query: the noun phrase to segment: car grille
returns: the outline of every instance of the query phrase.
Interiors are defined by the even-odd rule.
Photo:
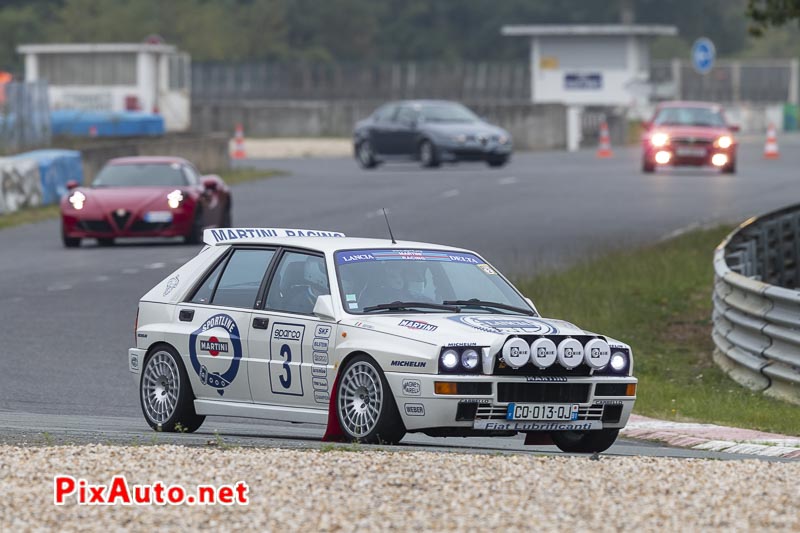
[[[114,211],[112,213],[112,217],[116,225],[120,230],[124,228],[131,216],[131,213],[128,211],[124,211],[120,212]]]
[[[79,228],[84,231],[102,233],[108,233],[112,232],[112,228],[108,222],[104,220],[80,220],[77,224]]]
[[[491,405],[479,405],[477,409],[476,419],[491,420],[506,420],[507,406]],[[581,421],[594,420],[602,420],[603,416],[604,406],[595,404],[588,407],[579,407],[577,420]]]
[[[132,232],[149,232],[160,231],[167,228],[172,224],[169,222],[147,222],[143,220],[135,220],[129,229]]]
[[[502,382],[497,384],[497,402],[556,403],[584,403],[588,401],[590,384],[562,383],[550,383]]]
[[[703,139],[687,137],[678,137],[674,138],[671,138],[670,141],[673,145],[677,144],[689,146],[709,146],[713,144],[713,140],[707,139]]]

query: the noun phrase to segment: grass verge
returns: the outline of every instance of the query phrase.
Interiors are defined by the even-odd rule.
[[[544,316],[563,318],[589,330],[605,334],[630,344],[634,352],[635,364],[634,371],[640,382],[635,411],[643,415],[678,421],[700,421],[800,436],[800,407],[767,397],[742,387],[725,375],[712,361],[713,343],[711,339],[711,295],[713,279],[712,257],[714,248],[731,231],[732,227],[720,227],[715,229],[694,231],[675,239],[637,250],[612,253],[561,272],[545,274],[517,284],[524,293],[531,295]]]
[[[0,214],[0,230],[7,228],[24,224],[33,223],[58,217],[60,211],[58,205],[50,205],[25,209],[4,215]],[[233,169],[219,173],[220,177],[229,185],[233,185],[277,176],[284,175],[284,172],[276,170],[236,169]]]

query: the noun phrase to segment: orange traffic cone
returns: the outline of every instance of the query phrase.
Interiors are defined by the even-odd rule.
[[[601,123],[600,130],[600,136],[598,149],[596,155],[599,158],[609,158],[613,156],[610,140],[609,131],[607,123],[605,121]]]
[[[235,130],[234,149],[232,157],[235,159],[242,159],[246,158],[245,150],[244,145],[244,140],[243,127],[241,124],[237,124]]]
[[[764,151],[763,155],[764,159],[779,159],[779,150],[777,141],[775,128],[773,124],[769,124],[767,131],[767,137],[766,142],[764,147]]]

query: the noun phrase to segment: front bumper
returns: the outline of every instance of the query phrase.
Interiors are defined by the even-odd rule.
[[[144,359],[146,354],[146,350],[135,348],[129,348],[128,353],[129,371],[134,374],[134,378],[138,386],[138,384],[140,379],[141,369],[144,363]]]
[[[463,376],[398,373],[385,373],[386,377],[394,396],[398,409],[408,431],[447,430],[457,436],[460,430],[467,434],[473,431],[496,432],[500,431],[525,432],[535,431],[590,430],[621,428],[626,425],[634,406],[636,396],[627,396],[624,392],[628,384],[638,384],[638,379],[630,377],[593,376],[531,380],[525,377],[484,375],[476,376]],[[573,421],[555,422],[506,420],[507,406],[511,403],[567,403],[579,405],[578,419]],[[433,392],[436,381],[463,383],[474,389],[476,384],[481,384],[481,394],[440,395]]]
[[[440,158],[447,161],[485,161],[490,159],[509,158],[512,152],[512,147],[511,143],[500,144],[500,143],[493,141],[482,143],[478,141],[471,142],[467,141],[463,143],[448,141],[437,145]]]
[[[726,156],[729,163],[734,162],[736,158],[736,150],[735,145],[726,149],[715,147],[710,143],[696,146],[669,145],[657,148],[650,146],[646,146],[644,158],[658,166],[714,166],[711,159],[717,154],[722,154]],[[669,163],[659,163],[655,160],[657,152],[667,152],[670,156]]]
[[[62,211],[62,221],[64,233],[67,237],[76,238],[106,238],[129,237],[172,237],[188,235],[191,230],[194,220],[193,212],[186,210],[175,210],[171,212],[171,220],[153,222],[145,220],[145,213],[129,214],[125,217],[118,217],[111,213],[88,212],[84,213],[72,209]]]

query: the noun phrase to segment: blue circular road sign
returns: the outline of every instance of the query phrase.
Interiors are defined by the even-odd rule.
[[[702,36],[694,42],[691,53],[691,57],[693,66],[696,71],[702,74],[708,73],[713,67],[716,54],[715,46],[711,40]]]

